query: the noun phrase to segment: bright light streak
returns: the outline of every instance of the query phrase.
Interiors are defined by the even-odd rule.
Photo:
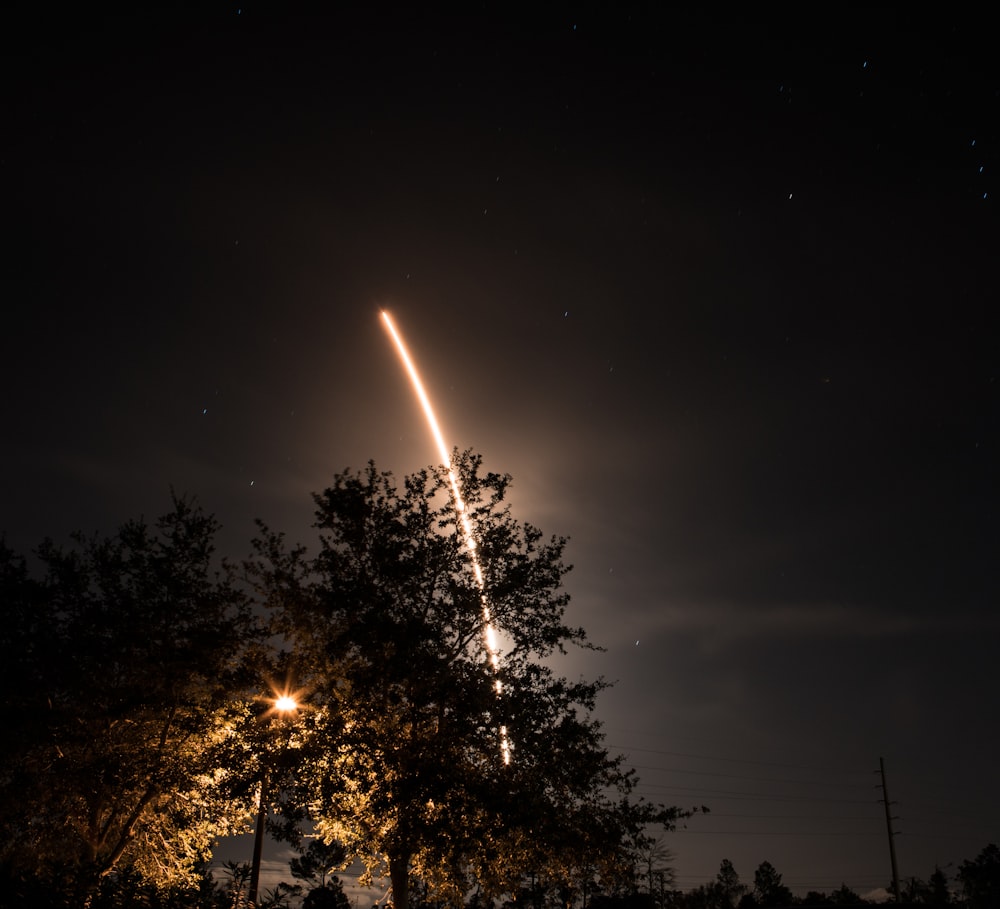
[[[275,709],[282,713],[292,712],[298,709],[298,703],[292,696],[284,695],[277,698],[274,705]]]
[[[389,315],[386,311],[382,311],[381,315],[385,325],[393,340],[399,354],[409,375],[423,409],[438,448],[439,454],[445,466],[450,470],[451,466],[448,450],[446,446],[432,407],[416,369],[400,336],[397,332]]]
[[[383,322],[393,341],[409,376],[421,405],[438,449],[439,456],[448,473],[455,507],[463,533],[463,539],[470,558],[474,578],[479,589],[483,609],[484,641],[490,663],[495,671],[499,671],[499,652],[496,632],[491,621],[482,571],[478,559],[471,520],[466,512],[466,507],[458,485],[458,480],[430,401],[414,364],[401,337],[388,313],[384,309],[381,313]],[[502,757],[505,764],[509,764],[511,759],[511,749],[506,726],[500,727]],[[495,680],[494,685],[498,696],[502,691],[502,682]]]

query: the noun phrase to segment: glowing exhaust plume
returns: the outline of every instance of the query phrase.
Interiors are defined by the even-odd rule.
[[[490,664],[496,672],[499,668],[499,651],[496,632],[491,621],[490,612],[485,592],[483,575],[478,559],[471,520],[466,513],[466,507],[459,488],[456,474],[431,404],[415,367],[400,336],[387,312],[383,310],[381,316],[384,324],[408,373],[436,443],[441,460],[447,471],[451,487],[455,507],[463,533],[463,539],[471,561],[474,578],[479,589],[483,610],[484,640]],[[510,764],[511,752],[506,726],[500,726],[501,748],[504,764]],[[498,695],[502,692],[502,682],[495,680],[495,689]]]

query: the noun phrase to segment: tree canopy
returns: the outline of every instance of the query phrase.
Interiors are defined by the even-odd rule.
[[[11,904],[38,905],[42,889],[58,901],[102,906],[110,887],[163,902],[197,893],[217,898],[204,866],[220,836],[248,830],[260,797],[272,831],[300,845],[307,824],[329,845],[313,900],[343,900],[329,856],[362,861],[370,876],[390,876],[395,909],[406,909],[411,875],[427,901],[456,903],[475,890],[482,901],[520,892],[525,877],[571,902],[574,893],[636,889],[637,856],[644,855],[648,887],[658,833],[691,813],[635,798],[635,776],[607,748],[593,709],[606,681],[562,678],[550,666],[552,655],[591,646],[583,629],[567,623],[565,540],[514,519],[506,499],[511,477],[483,471],[481,457],[467,451],[454,459],[455,478],[444,468],[427,468],[400,481],[376,468],[343,472],[315,499],[317,544],[314,554],[263,526],[243,576],[213,554],[217,521],[183,498],[153,524],[131,520],[109,538],[76,536],[66,548],[44,540],[29,562],[0,543],[0,589],[7,619],[0,632],[0,660],[8,725],[0,777],[0,881]],[[273,725],[260,701],[267,681],[282,677],[305,699],[295,719]]]
[[[770,862],[759,865],[750,893],[725,859],[715,880],[684,895],[670,891],[669,852],[657,835],[693,812],[636,800],[634,775],[607,750],[593,708],[606,682],[557,676],[547,658],[573,647],[592,647],[583,630],[566,623],[565,540],[513,519],[506,498],[510,477],[483,472],[481,459],[468,451],[454,461],[466,511],[456,512],[450,477],[444,469],[426,469],[400,482],[374,467],[341,473],[315,500],[318,547],[314,554],[263,526],[247,569],[260,601],[213,552],[217,521],[183,498],[153,524],[131,520],[109,538],[76,536],[65,549],[45,540],[28,560],[0,542],[0,667],[6,723],[0,755],[0,903],[13,906],[88,905],[93,909],[235,905],[241,898],[251,866],[231,863],[231,887],[219,886],[205,863],[221,835],[248,830],[260,791],[274,831],[301,847],[292,874],[312,884],[302,905],[347,907],[348,901],[334,870],[359,857],[372,877],[390,874],[395,909],[406,909],[412,874],[415,904],[490,906],[499,895],[549,905],[760,907],[798,904]],[[997,905],[1000,853],[992,843],[956,871],[966,906]],[[305,697],[295,719],[273,724],[262,701],[268,682]],[[939,867],[927,882],[908,878],[907,897],[929,905],[958,904]],[[865,901],[844,884],[831,894],[809,893],[804,904],[856,905]],[[279,883],[259,904],[283,905],[302,888]],[[487,620],[498,633],[499,662],[483,643]],[[312,824],[323,838],[302,849],[304,824]],[[505,763],[500,727],[506,727],[514,760]],[[472,565],[463,520],[468,520],[478,555]]]
[[[793,901],[793,896],[789,888],[782,883],[782,876],[769,861],[764,861],[756,868],[752,894],[758,907],[778,907],[790,905]]]
[[[166,886],[195,880],[217,837],[232,830],[247,808],[230,784],[233,774],[225,757],[251,681],[247,654],[260,638],[261,626],[229,573],[212,559],[216,521],[189,502],[175,498],[173,511],[154,522],[130,521],[109,539],[76,537],[67,549],[45,540],[37,549],[38,577],[29,572],[24,558],[0,545],[0,580],[6,620],[0,627],[0,668],[6,721],[0,782],[0,865],[7,888],[15,894],[23,882],[47,881],[82,901],[106,875],[128,869]]]
[[[1000,848],[990,842],[974,860],[966,860],[962,862],[957,875],[969,906],[978,909],[1000,905]]]
[[[684,812],[633,799],[634,776],[604,746],[600,725],[591,715],[604,680],[568,680],[555,674],[545,659],[572,646],[591,647],[583,629],[566,624],[564,537],[544,537],[539,528],[515,520],[506,499],[511,477],[483,471],[481,458],[469,451],[456,455],[453,466],[465,509],[459,514],[446,468],[425,469],[400,482],[371,463],[362,471],[344,471],[315,499],[319,549],[312,555],[262,525],[251,571],[297,666],[299,684],[310,691],[296,796],[325,838],[342,842],[373,874],[391,877],[395,909],[406,909],[409,875],[413,873],[440,898],[458,899],[476,883],[487,896],[513,891],[526,870],[570,888],[596,876],[607,884],[634,872],[634,850],[646,841],[651,823],[670,828]],[[503,654],[495,667],[484,644],[484,599]],[[506,728],[514,758],[507,766],[501,750],[501,728]],[[473,531],[475,563],[466,545],[465,526]]]

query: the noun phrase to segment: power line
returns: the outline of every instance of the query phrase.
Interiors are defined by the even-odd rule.
[[[872,821],[874,816],[866,815],[837,815],[797,814],[793,815],[783,814],[779,815],[759,814],[743,814],[721,813],[711,811],[709,815],[713,818],[771,819],[794,820],[814,820],[819,819],[842,820],[857,820]]]
[[[658,767],[643,765],[632,765],[637,770],[650,770],[660,772],[733,779],[757,782],[765,782],[788,783],[800,785],[811,785],[862,788],[860,783],[841,783],[818,780],[800,780],[796,779],[746,776],[706,771],[691,770],[666,767]]]
[[[905,840],[914,839],[927,839],[954,842],[974,842],[983,844],[985,840],[989,840],[991,835],[964,833],[943,834],[929,833],[916,833],[912,832],[898,831],[895,835]]]
[[[697,855],[714,849],[745,851],[755,839],[781,854],[793,849],[796,839],[811,844],[805,848],[839,854],[843,850],[869,855],[884,855],[887,807],[884,786],[873,786],[872,771],[743,758],[615,744],[611,745],[636,772],[635,793],[651,801],[679,804],[700,802],[723,809],[718,813],[710,810],[670,833],[679,849]],[[989,841],[985,803],[970,799],[956,800],[938,796],[938,790],[913,785],[909,775],[904,772],[904,830],[892,830],[892,836],[904,852],[904,863],[930,862],[929,867],[955,857],[950,854]],[[785,884],[797,890],[824,889],[846,883],[857,892],[891,889],[902,868],[890,868],[872,884],[867,882],[871,868],[828,881],[785,878]],[[679,875],[676,879],[688,888],[714,879]],[[757,822],[741,830],[731,820]],[[632,760],[644,756],[653,763],[632,765]],[[974,831],[982,826],[984,833],[978,837]],[[833,871],[817,869],[823,877]]]
[[[865,805],[878,804],[874,799],[848,799],[802,795],[770,794],[754,794],[740,791],[726,790],[716,790],[703,787],[690,787],[674,786],[667,784],[641,784],[638,789],[656,789],[668,792],[685,792],[698,794],[698,797],[722,796],[724,800],[739,801],[743,800],[756,801],[778,801],[808,803],[859,804]]]
[[[862,775],[869,776],[871,771],[863,770],[847,770],[839,768],[793,764],[769,761],[752,760],[741,758],[736,758],[652,749],[609,743],[607,747],[617,749],[624,753],[636,752],[662,755],[674,757],[681,757],[730,763],[777,767],[818,772],[825,772]]]
[[[881,832],[865,833],[860,833],[853,831],[765,831],[742,830],[738,831],[722,830],[695,830],[687,827],[677,829],[674,833],[680,835],[707,836],[760,836],[793,837],[809,836],[824,837],[828,836],[835,837],[844,836],[856,838],[865,837],[873,837],[880,838],[885,835]]]

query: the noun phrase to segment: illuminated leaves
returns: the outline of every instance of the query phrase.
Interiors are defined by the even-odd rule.
[[[482,471],[481,458],[468,451],[453,458],[485,585],[481,591],[465,540],[467,531],[451,497],[451,477],[445,468],[426,470],[397,481],[371,464],[361,472],[344,471],[315,499],[319,549],[312,559],[264,529],[251,573],[311,688],[316,720],[310,745],[304,749],[299,791],[323,837],[339,841],[367,866],[367,877],[389,874],[397,909],[404,909],[410,873],[430,887],[439,899],[458,899],[475,881],[486,895],[514,892],[526,867],[563,884],[595,872],[609,881],[631,870],[633,850],[649,824],[671,825],[680,812],[631,802],[632,776],[605,749],[600,728],[589,716],[604,682],[569,681],[554,675],[544,659],[572,645],[589,647],[584,631],[565,624],[564,541],[515,520],[505,499],[511,478]],[[484,639],[483,596],[501,646],[499,670],[494,670]],[[512,765],[504,766],[500,728],[507,728],[516,753]]]
[[[237,829],[248,807],[231,788],[232,773],[223,769],[237,730],[243,694],[252,678],[248,656],[262,634],[245,598],[211,554],[217,524],[192,504],[180,500],[154,526],[132,521],[107,540],[77,537],[69,550],[47,542],[39,546],[40,580],[9,572],[4,603],[18,619],[3,638],[3,670],[19,675],[3,679],[8,724],[5,742],[6,772],[0,782],[1,859],[8,872],[52,880],[54,885],[86,892],[112,870],[127,867],[164,886],[190,880],[218,837]]]

